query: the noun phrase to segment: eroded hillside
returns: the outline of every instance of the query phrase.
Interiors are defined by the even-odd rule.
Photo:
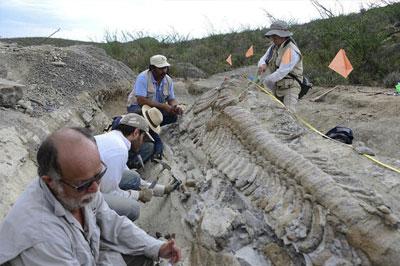
[[[175,89],[178,99],[188,105],[185,114],[179,119],[179,123],[163,129],[162,137],[166,142],[165,161],[172,167],[171,171],[161,164],[147,163],[142,176],[164,183],[170,181],[172,175],[184,181],[191,180],[196,184],[196,188],[184,187],[167,197],[154,199],[143,206],[138,224],[153,235],[175,233],[178,245],[182,247],[184,257],[181,265],[396,265],[399,259],[400,237],[398,228],[400,184],[399,174],[383,167],[360,155],[347,146],[323,138],[306,127],[260,90],[241,76],[243,72],[254,73],[254,69],[244,69],[218,75],[206,80],[177,81]],[[1,156],[0,161],[0,218],[4,216],[17,197],[36,174],[35,152],[39,143],[49,132],[64,126],[87,126],[100,134],[114,114],[124,112],[126,96],[135,75],[126,66],[106,56],[103,51],[89,46],[75,46],[67,48],[55,48],[50,46],[22,47],[15,45],[0,45],[0,71],[2,79],[8,80],[10,98],[16,103],[11,107],[2,107],[0,111]],[[397,125],[398,104],[396,96],[388,95],[380,88],[359,88],[343,87],[327,95],[322,102],[310,101],[326,89],[317,88],[299,103],[299,115],[323,131],[341,123],[355,129],[355,146],[366,145],[376,153],[378,159],[399,168]],[[23,91],[21,98],[17,92],[17,86]]]

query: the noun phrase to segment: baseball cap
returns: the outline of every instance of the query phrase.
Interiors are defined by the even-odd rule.
[[[163,55],[155,55],[150,58],[150,65],[153,65],[157,67],[158,68],[162,68],[170,66],[171,65],[167,62],[167,58]]]
[[[150,140],[154,142],[154,140],[150,134],[149,131],[149,127],[147,121],[141,116],[137,114],[133,113],[128,113],[121,118],[120,123],[125,125],[137,128],[145,132],[149,138]]]

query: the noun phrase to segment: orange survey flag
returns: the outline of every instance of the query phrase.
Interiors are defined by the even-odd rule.
[[[330,68],[345,78],[347,78],[347,77],[353,69],[353,68],[349,60],[346,55],[345,51],[342,49],[341,48],[337,54],[330,64],[329,67]]]
[[[232,66],[232,62],[231,53],[226,60],[227,63]]]
[[[284,64],[289,64],[291,62],[292,50],[289,46],[288,50],[287,48],[283,56],[282,57],[281,63]]]
[[[249,49],[247,51],[245,55],[246,58],[248,58],[252,56],[253,56],[254,52],[253,49],[253,45],[251,45]]]

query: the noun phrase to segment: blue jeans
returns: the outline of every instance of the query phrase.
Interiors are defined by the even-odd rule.
[[[140,148],[139,153],[142,158],[143,162],[144,163],[148,161],[151,157],[154,151],[154,146],[153,142],[144,142]],[[131,149],[129,152],[127,166],[131,169],[135,168],[136,169],[140,169],[142,166],[137,156],[139,154],[137,153]]]
[[[125,190],[140,190],[140,186],[141,180],[139,173],[135,172],[137,171],[128,170],[124,170],[121,180],[119,184],[120,189]]]
[[[138,202],[134,200],[110,193],[103,193],[104,200],[106,201],[110,208],[114,210],[119,215],[128,217],[130,220],[135,221],[139,217],[140,213],[140,206]],[[119,186],[123,190],[140,190],[140,186],[141,180],[139,174],[133,171],[125,170],[123,173]]]
[[[159,135],[153,131],[151,130],[150,129],[150,133],[154,140],[154,149],[153,154],[162,154],[163,150],[163,144],[161,139]],[[177,120],[177,115],[171,114],[166,112],[162,110],[160,110],[163,116],[163,120],[160,126],[163,126],[168,124],[175,123]],[[141,108],[141,106],[137,104],[133,104],[127,107],[128,114],[129,113],[136,113],[142,115]]]

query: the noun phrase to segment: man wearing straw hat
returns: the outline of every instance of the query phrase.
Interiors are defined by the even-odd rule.
[[[298,101],[299,94],[301,89],[300,84],[295,79],[303,80],[303,65],[301,53],[296,43],[291,36],[294,35],[289,30],[286,22],[278,20],[272,23],[269,31],[264,35],[274,42],[268,49],[266,53],[262,56],[258,63],[258,73],[259,75],[265,72],[266,75],[263,81],[264,85],[272,91],[275,97],[282,101],[289,110],[295,113],[295,107]]]
[[[150,138],[145,138],[144,142],[141,146],[139,152],[132,149],[129,150],[129,156],[127,164],[128,168],[133,169],[133,168],[138,169],[142,167],[144,163],[150,159],[153,154],[154,150],[154,142],[149,139]],[[148,106],[149,105],[144,105],[141,109],[141,114],[147,122],[150,129],[149,131],[154,140],[158,137],[161,132],[161,125],[163,120],[163,116],[161,112],[157,108]]]
[[[138,201],[145,202],[150,201],[153,195],[160,197],[173,191],[173,185],[156,185],[151,189],[149,188],[151,184],[141,179],[139,174],[135,171],[129,169],[126,164],[128,159],[128,152],[131,148],[138,152],[146,135],[151,141],[153,139],[149,132],[149,125],[145,118],[135,113],[130,113],[123,116],[114,130],[100,135],[95,136],[96,141],[101,159],[108,167],[99,186],[105,200],[111,208],[119,214],[127,217],[133,221],[139,217],[140,207]],[[152,109],[159,112],[156,108]]]
[[[163,116],[163,121],[161,126],[176,122],[177,120],[177,116],[182,114],[183,110],[178,104],[174,93],[173,82],[171,77],[167,74],[170,66],[165,55],[155,55],[150,58],[149,68],[138,75],[135,82],[134,87],[128,98],[127,108],[128,112],[141,113],[144,105],[151,107],[155,107],[161,111]],[[154,146],[154,157],[161,159],[161,155],[163,151],[163,144],[158,134],[155,133],[151,136],[155,139]]]

